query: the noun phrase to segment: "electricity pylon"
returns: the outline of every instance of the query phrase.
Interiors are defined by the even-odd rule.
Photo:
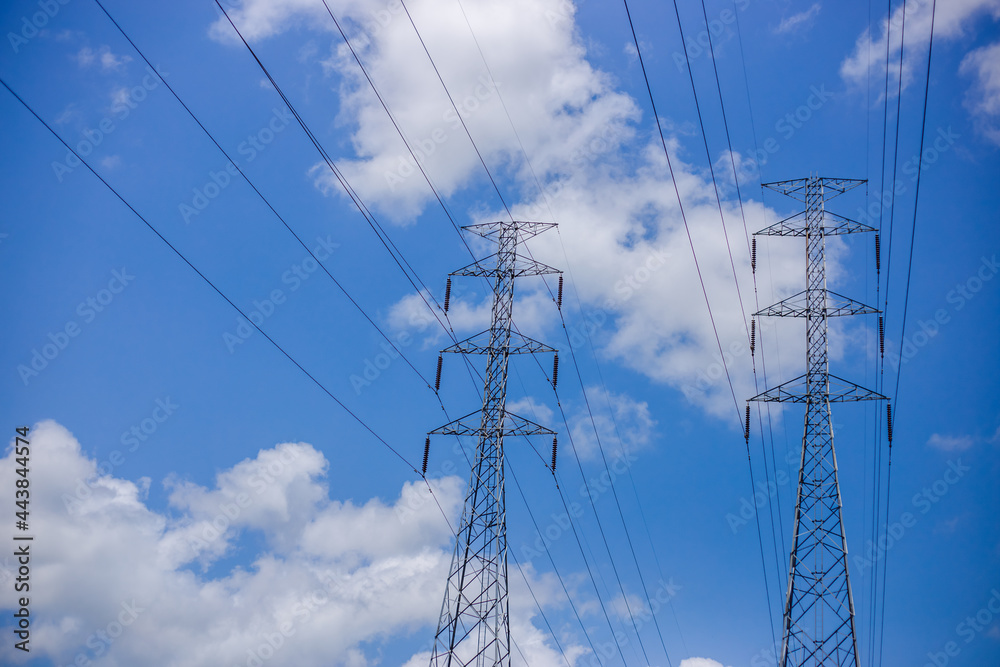
[[[802,403],[806,406],[793,540],[784,613],[780,667],[819,666],[859,666],[855,624],[855,613],[849,578],[846,541],[831,418],[831,403],[882,399],[886,397],[829,373],[828,346],[828,317],[873,314],[881,311],[826,289],[825,240],[826,236],[876,231],[871,227],[824,210],[827,201],[860,185],[863,180],[810,177],[763,185],[805,203],[806,210],[757,232],[755,235],[806,237],[806,290],[760,311],[753,316],[802,317],[806,319],[806,374],[767,390],[749,400],[756,401]],[[749,438],[749,403],[745,436]]]
[[[509,667],[510,647],[504,471],[504,436],[554,435],[553,431],[508,412],[505,405],[509,354],[555,352],[551,347],[512,331],[514,278],[559,273],[556,269],[517,254],[518,244],[552,227],[553,223],[521,222],[496,222],[468,226],[463,229],[498,243],[495,266],[487,266],[482,259],[449,275],[486,277],[491,280],[493,288],[492,319],[489,329],[445,349],[442,353],[483,354],[487,356],[483,408],[430,432],[438,435],[478,436],[478,444],[430,661],[430,667],[473,666],[479,667]],[[430,440],[428,435],[424,459],[425,473]],[[450,294],[450,279],[445,301],[447,311]],[[437,385],[440,381],[441,362],[439,358]]]

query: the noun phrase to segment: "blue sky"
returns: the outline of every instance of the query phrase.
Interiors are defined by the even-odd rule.
[[[443,300],[446,275],[491,250],[453,227],[513,217],[560,223],[528,244],[535,258],[566,271],[565,331],[546,285],[535,277],[518,283],[514,313],[520,330],[561,350],[559,398],[545,382],[551,359],[516,359],[508,388],[512,409],[559,432],[558,489],[546,465],[548,442],[507,442],[511,606],[516,665],[589,665],[617,631],[623,654],[601,655],[601,664],[670,664],[703,667],[774,664],[792,523],[802,410],[754,414],[749,463],[739,421],[745,399],[768,385],[796,377],[805,361],[801,322],[763,323],[755,378],[747,343],[748,314],[803,289],[805,252],[799,239],[760,240],[756,277],[751,273],[747,235],[797,211],[795,201],[762,191],[759,183],[815,174],[869,180],[829,207],[883,230],[880,279],[870,234],[828,242],[830,289],[886,308],[887,358],[879,364],[875,318],[850,318],[831,327],[831,371],[892,396],[895,420],[890,484],[882,404],[836,405],[834,420],[862,664],[985,665],[1000,660],[1000,496],[1000,395],[997,390],[1000,114],[1000,2],[984,0],[938,3],[924,122],[931,1],[908,2],[900,68],[901,3],[705,2],[679,2],[686,57],[672,4],[631,2],[630,10],[711,308],[710,320],[623,4],[559,1],[406,3],[350,0],[329,3],[383,101],[379,101],[320,0],[246,0],[222,5],[370,215],[363,216],[215,3],[104,3],[126,37],[93,0],[5,3],[0,77],[164,238],[158,237],[7,90],[0,91],[3,207],[0,235],[5,343],[0,351],[3,425],[32,427],[32,639],[30,656],[12,647],[13,559],[2,559],[5,665],[424,665],[437,618],[469,467],[457,443],[435,438],[426,482],[417,474],[425,432],[476,408],[481,388],[459,358],[445,359],[440,401],[431,388],[437,353],[450,340],[424,301]],[[455,279],[448,322],[458,336],[472,335],[489,323],[489,293],[481,281]],[[12,447],[0,462],[3,502],[12,504],[16,465]],[[406,144],[419,153],[428,179],[415,169]],[[921,131],[925,149],[915,213]]]

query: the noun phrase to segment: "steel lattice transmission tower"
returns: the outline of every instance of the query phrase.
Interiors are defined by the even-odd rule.
[[[825,240],[827,236],[876,231],[871,227],[827,211],[825,202],[860,185],[864,180],[811,177],[767,184],[763,186],[805,203],[805,211],[765,228],[756,235],[804,237],[806,241],[806,290],[753,314],[757,316],[802,317],[806,320],[806,374],[770,389],[750,399],[754,401],[802,403],[806,406],[793,540],[784,613],[780,667],[819,666],[858,666],[855,613],[849,578],[846,541],[831,418],[830,403],[886,399],[881,395],[829,373],[828,346],[828,317],[880,313],[880,311],[826,289]],[[745,436],[749,438],[749,403]]]
[[[509,354],[555,352],[553,348],[513,331],[511,321],[515,278],[561,272],[517,253],[519,244],[553,227],[554,223],[514,222],[475,224],[463,229],[498,243],[498,252],[449,275],[485,277],[491,281],[493,289],[491,328],[441,351],[445,353],[482,354],[487,358],[482,408],[431,432],[439,435],[477,436],[478,443],[429,666],[442,667],[474,665],[478,667],[510,666],[510,651],[504,470],[504,436],[554,435],[553,431],[506,411],[506,389]],[[430,440],[428,436],[424,460],[425,471]],[[450,298],[450,277],[445,309]],[[494,258],[496,263],[488,266],[486,261]]]

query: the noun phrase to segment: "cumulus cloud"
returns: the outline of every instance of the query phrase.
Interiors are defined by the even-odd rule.
[[[519,0],[507,3],[467,2],[464,6],[480,46],[489,56],[490,71],[476,55],[476,45],[458,4],[443,6],[425,1],[406,4],[459,109],[455,112],[401,7],[390,2],[389,8],[376,10],[354,2],[333,3],[334,11],[361,27],[351,36],[368,71],[441,195],[445,196],[483,176],[476,153],[461,126],[464,119],[488,164],[510,167],[525,176],[525,167],[514,162],[514,137],[505,112],[509,112],[538,176],[565,171],[565,146],[576,146],[605,132],[622,134],[624,121],[638,112],[632,98],[614,90],[612,79],[588,65],[565,2]],[[340,161],[345,173],[362,198],[376,205],[382,213],[400,222],[410,221],[434,197],[343,41],[335,39],[327,64],[329,71],[341,75],[341,122],[351,127],[355,158]],[[267,37],[314,13],[316,2],[250,0],[232,14],[235,23],[255,38]],[[339,189],[323,164],[315,172],[319,185]],[[212,29],[219,37],[231,29],[223,18]],[[310,23],[332,30],[331,19]],[[507,111],[500,102],[498,92],[504,96]]]
[[[972,447],[974,443],[974,439],[966,435],[961,435],[957,436],[934,433],[929,437],[927,444],[931,447],[946,452],[957,452],[964,451]]]
[[[841,76],[847,81],[860,86],[868,86],[869,74],[877,81],[884,81],[887,64],[889,68],[890,94],[894,94],[899,81],[898,66],[904,17],[902,3],[890,16],[883,18],[875,35],[867,30],[858,37],[854,50],[841,64]],[[965,35],[971,24],[984,15],[990,15],[994,21],[1000,17],[1000,0],[954,0],[937,3],[934,30],[935,39],[952,39]],[[925,58],[931,30],[932,1],[927,0],[906,3],[905,23],[906,55],[904,59],[902,73],[902,84],[904,88],[912,81],[915,69],[919,70],[926,66]],[[889,58],[887,63],[886,59],[887,45]]]
[[[32,558],[33,657],[40,656],[58,664],[129,665],[135,667],[169,664],[181,667],[257,664],[328,665],[370,665],[381,641],[434,630],[451,553],[449,527],[422,482],[405,484],[394,501],[371,499],[361,503],[333,499],[324,479],[329,461],[308,443],[281,443],[218,473],[211,488],[174,478],[168,479],[169,511],[154,511],[145,503],[150,480],[132,481],[115,477],[80,450],[80,443],[63,427],[49,420],[32,428],[32,524],[39,529]],[[511,596],[516,638],[543,665],[559,664],[548,640],[531,622],[536,611],[527,592]],[[455,522],[463,499],[463,485],[457,478],[447,477],[431,483],[450,521]],[[555,585],[544,575],[525,572],[542,605],[557,598]],[[246,553],[248,532],[261,536],[263,546],[240,566],[228,564],[221,557]],[[0,484],[13,489],[16,464],[12,448],[0,462]],[[23,664],[23,654],[6,641],[0,649],[0,663]],[[0,570],[0,579],[7,586],[16,566],[8,559]]]
[[[1000,42],[996,42],[968,53],[963,59],[960,66],[960,72],[974,77],[974,83],[965,100],[966,106],[977,120],[981,131],[994,144],[1000,145]]]
[[[559,221],[561,227],[528,242],[535,259],[570,271],[565,313],[570,343],[586,351],[592,340],[599,354],[653,380],[670,385],[710,413],[737,423],[734,403],[756,394],[748,343],[748,315],[762,307],[803,289],[802,245],[786,238],[760,244],[770,270],[757,275],[756,293],[750,269],[748,234],[786,216],[748,199],[741,212],[733,188],[722,181],[722,217],[707,171],[688,160],[675,136],[667,137],[687,224],[685,228],[659,140],[642,121],[641,104],[620,89],[613,77],[591,65],[575,25],[572,7],[561,0],[470,1],[462,3],[490,68],[486,68],[458,6],[440,7],[424,0],[406,3],[483,156],[500,183],[512,214],[518,219]],[[472,223],[507,218],[507,210],[490,199],[492,188],[406,16],[393,8],[372,10],[352,1],[333,5],[352,27],[361,59],[441,195],[481,188],[487,200],[470,213]],[[436,202],[387,116],[341,40],[333,36],[326,67],[337,83],[342,104],[338,121],[350,131],[352,153],[337,160],[361,198],[400,224],[409,224]],[[234,20],[260,40],[295,25],[312,25],[305,2],[249,0],[233,13]],[[520,283],[514,318],[525,334],[557,335],[544,341],[565,348],[549,292],[537,281]],[[766,330],[761,346],[770,359],[777,356],[789,380],[803,364],[802,334],[791,324]],[[451,323],[465,335],[487,328],[490,306],[488,290],[480,288],[452,298]],[[426,331],[436,345],[440,327],[418,294],[400,300],[388,316],[394,326]],[[714,317],[713,328],[689,244],[689,229]],[[334,191],[323,164],[313,171],[319,187]],[[830,278],[836,278],[839,260],[833,244],[830,255]],[[214,34],[221,35],[228,27],[217,22]],[[330,17],[316,30],[327,32]]]
[[[633,461],[632,456],[638,451],[652,444],[657,422],[651,416],[649,405],[643,401],[637,401],[626,395],[608,391],[604,387],[590,386],[586,390],[590,411],[581,397],[570,420],[574,446],[581,458],[588,459],[599,457],[598,447],[602,446],[608,460],[623,458],[629,466]]]

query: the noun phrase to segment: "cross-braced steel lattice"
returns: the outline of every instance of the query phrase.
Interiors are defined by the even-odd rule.
[[[430,434],[478,436],[478,444],[430,661],[431,667],[444,667],[474,665],[478,667],[510,666],[510,656],[504,475],[504,437],[543,434],[554,435],[552,431],[506,411],[506,388],[509,354],[555,351],[551,348],[511,330],[514,278],[557,273],[555,269],[517,254],[518,244],[554,226],[550,223],[522,222],[496,222],[469,226],[463,229],[496,242],[499,246],[493,267],[480,260],[450,275],[487,277],[494,289],[490,329],[441,351],[468,354],[484,354],[487,358],[482,409],[435,430]]]
[[[866,182],[861,180],[811,177],[768,184],[764,186],[805,203],[805,211],[761,230],[756,235],[806,237],[806,290],[754,314],[757,316],[804,317],[806,321],[806,374],[752,397],[754,401],[804,403],[806,407],[794,531],[783,620],[783,635],[780,667],[819,666],[859,666],[854,607],[850,584],[841,497],[831,421],[830,403],[885,399],[885,397],[829,373],[828,346],[828,317],[875,313],[880,311],[826,289],[825,237],[834,235],[876,231],[871,227],[825,211],[825,202]],[[749,438],[749,408],[746,434]]]

